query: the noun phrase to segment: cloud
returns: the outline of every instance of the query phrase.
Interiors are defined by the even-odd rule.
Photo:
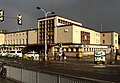
[[[103,30],[113,30],[118,31],[119,29],[120,23],[119,25],[120,19],[120,4],[119,6],[120,0],[1,0],[0,7],[1,10],[2,8],[5,12],[5,15],[9,16],[13,16],[13,17],[20,13],[23,15],[23,24],[22,26],[18,26],[16,22],[16,20],[12,19],[5,19],[4,23],[0,23],[0,28],[4,27],[9,30],[16,30],[16,28],[21,27],[19,28],[24,29],[34,27],[36,28],[37,26],[37,18],[42,17],[44,16],[43,12],[35,9],[37,8],[35,7],[39,6],[43,8],[44,10],[49,11],[55,11],[56,14],[59,15],[75,20],[76,20],[83,23],[83,25],[89,27],[93,29],[100,30],[100,26],[102,22],[103,26]]]

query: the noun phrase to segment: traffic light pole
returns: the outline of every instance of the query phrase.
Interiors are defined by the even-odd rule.
[[[17,18],[16,17],[12,17],[6,16],[4,14],[4,10],[0,10],[0,21],[3,22],[4,20],[4,18],[17,19],[17,20],[18,25],[22,25],[22,15],[20,14],[17,15]]]

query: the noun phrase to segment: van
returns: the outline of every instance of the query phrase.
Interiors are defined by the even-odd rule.
[[[6,56],[9,57],[15,57],[16,56],[15,51],[9,51],[8,55]]]
[[[17,57],[22,58],[22,54],[23,56],[22,51],[17,50],[13,50],[8,53],[8,57],[15,57],[13,58]]]
[[[19,58],[22,58],[23,54],[22,51],[18,51],[17,49],[16,54]]]

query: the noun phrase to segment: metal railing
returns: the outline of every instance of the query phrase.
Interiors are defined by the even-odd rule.
[[[68,75],[59,73],[51,72],[43,70],[39,71],[28,70],[28,69],[14,67],[5,65],[4,67],[7,69],[7,78],[11,78],[15,80],[20,81],[22,83],[111,83],[107,81],[95,80],[88,79],[72,76]]]

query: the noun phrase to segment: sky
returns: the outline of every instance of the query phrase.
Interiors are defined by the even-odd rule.
[[[38,27],[37,23],[37,19],[43,17],[44,17],[44,15],[43,11],[37,10],[36,7],[38,6],[42,8],[47,12],[50,11],[54,11],[56,15],[58,15],[75,20],[80,22],[86,27],[97,30],[97,31],[101,31],[101,27],[102,27],[102,31],[115,31],[120,33],[120,0],[0,0],[0,10],[4,10],[5,19],[4,22],[0,22],[0,30],[4,29],[10,31],[24,30],[25,29],[36,28]],[[23,23],[22,25],[18,25],[17,23],[17,19],[7,18],[8,17],[12,17],[17,18],[18,13],[19,14],[22,14],[23,19]]]

